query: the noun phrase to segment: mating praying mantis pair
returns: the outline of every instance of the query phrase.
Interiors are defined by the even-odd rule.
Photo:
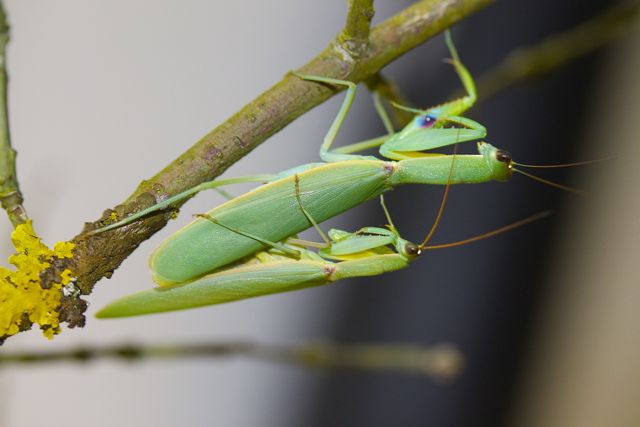
[[[371,276],[404,268],[425,250],[461,244],[506,231],[546,215],[542,213],[486,234],[448,245],[427,246],[442,213],[449,187],[454,184],[509,180],[514,171],[530,175],[515,168],[510,154],[485,142],[478,142],[478,155],[446,155],[423,152],[436,148],[485,138],[486,130],[482,125],[461,115],[476,102],[476,91],[473,79],[459,58],[448,31],[445,39],[452,57],[451,61],[466,91],[466,96],[426,110],[415,109],[398,105],[394,107],[416,114],[414,118],[402,131],[395,132],[379,97],[373,97],[388,134],[374,139],[330,150],[354,99],[356,86],[353,82],[295,73],[300,78],[314,83],[347,86],[345,99],[321,146],[320,156],[325,163],[306,164],[275,175],[259,175],[206,182],[135,214],[93,232],[97,233],[123,226],[203,190],[241,182],[269,182],[251,191],[231,200],[202,215],[164,241],[152,254],[150,261],[154,281],[161,286],[121,298],[98,312],[97,317],[120,317],[177,310],[221,303],[326,284],[349,277]],[[445,194],[436,220],[422,244],[414,244],[402,238],[393,223],[382,198],[383,193],[401,184],[429,184],[446,185]],[[366,227],[354,233],[331,229],[326,237],[317,224],[380,195],[389,228]],[[312,226],[319,231],[326,242],[315,244],[297,239],[296,234]],[[387,160],[352,153],[376,147]],[[276,222],[263,220],[277,217]]]

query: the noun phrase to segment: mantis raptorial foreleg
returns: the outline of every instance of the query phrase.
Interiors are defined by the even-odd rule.
[[[399,132],[395,132],[390,119],[379,98],[374,95],[375,106],[389,135],[349,145],[334,150],[330,149],[343,123],[355,97],[356,86],[353,82],[326,77],[295,73],[293,74],[306,80],[347,87],[347,92],[339,111],[324,139],[319,155],[324,161],[330,162],[372,158],[368,156],[348,154],[380,146],[380,154],[389,159],[400,160],[424,155],[423,151],[458,143],[480,139],[486,137],[486,128],[473,120],[459,116],[476,103],[477,96],[474,79],[459,59],[458,54],[452,41],[450,31],[445,31],[445,39],[452,57],[451,61],[467,93],[466,95],[459,98],[428,109],[419,109],[393,104],[397,108],[416,114],[416,118]]]

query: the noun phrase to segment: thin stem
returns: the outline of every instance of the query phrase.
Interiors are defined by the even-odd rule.
[[[461,373],[463,365],[462,355],[455,347],[445,344],[433,346],[373,344],[340,345],[324,343],[290,346],[264,344],[239,341],[233,342],[155,346],[123,345],[104,347],[80,347],[70,350],[59,350],[0,354],[0,366],[40,364],[59,362],[77,363],[93,361],[101,359],[117,359],[125,361],[154,360],[164,360],[188,358],[212,358],[244,357],[257,360],[303,366],[309,368],[332,369],[348,369],[381,372],[391,371],[414,375],[423,375],[442,380],[452,379]]]
[[[23,197],[19,188],[16,172],[16,152],[11,146],[8,117],[7,92],[6,47],[10,39],[9,32],[9,27],[4,8],[2,2],[0,2],[0,202],[3,208],[7,213],[14,226],[24,223],[27,219],[26,213],[22,205],[23,201]]]

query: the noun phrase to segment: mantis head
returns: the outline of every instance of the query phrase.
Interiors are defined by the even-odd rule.
[[[478,152],[483,156],[487,164],[493,172],[494,179],[504,181],[510,180],[513,170],[513,160],[511,154],[505,150],[499,149],[486,142],[478,142]]]
[[[395,245],[396,251],[401,255],[410,260],[411,260],[419,256],[424,252],[422,246],[406,240],[398,236]]]

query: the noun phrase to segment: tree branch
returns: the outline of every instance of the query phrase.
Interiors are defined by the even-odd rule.
[[[273,345],[239,341],[233,342],[155,346],[124,345],[105,347],[81,347],[71,350],[6,353],[0,354],[0,367],[11,365],[62,362],[87,362],[99,359],[119,359],[125,361],[158,360],[189,358],[208,358],[243,357],[259,360],[322,369],[345,369],[384,372],[392,371],[415,375],[424,375],[439,380],[449,380],[460,374],[464,363],[462,354],[454,346],[443,344],[429,347],[417,345],[360,344],[339,345],[324,343],[291,346]]]

